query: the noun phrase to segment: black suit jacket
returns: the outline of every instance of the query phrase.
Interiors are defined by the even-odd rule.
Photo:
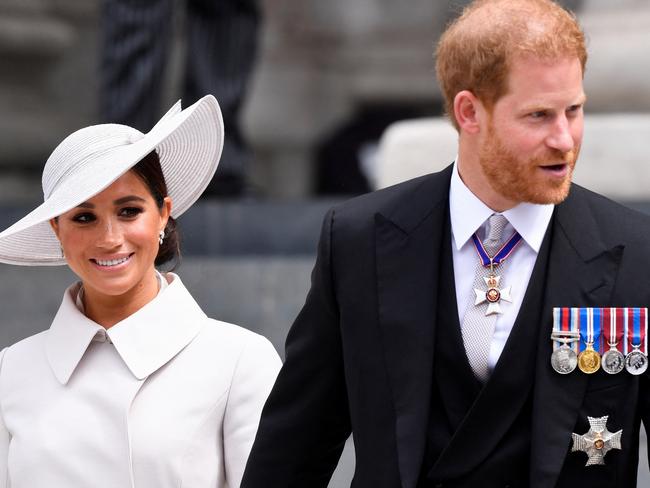
[[[422,467],[431,394],[438,286],[455,286],[451,283],[438,283],[440,246],[448,210],[448,195],[452,168],[351,200],[329,211],[324,221],[312,283],[305,304],[287,336],[285,363],[263,412],[260,426],[242,483],[243,488],[326,487],[348,434],[353,433],[357,461],[352,487],[375,488],[415,488]],[[550,246],[542,309],[519,311],[540,320],[537,352],[521,358],[521,369],[531,369],[532,423],[530,486],[536,488],[560,486],[635,486],[640,421],[648,412],[648,376],[634,377],[625,372],[617,375],[573,373],[564,377],[550,368],[552,317],[553,306],[647,306],[650,302],[650,219],[573,184],[568,199],[556,207],[547,236]],[[584,467],[586,456],[570,452],[572,432],[585,433],[588,429],[587,416],[609,415],[609,430],[623,429],[623,450],[608,453],[605,467]],[[448,466],[472,469],[485,453],[478,445],[496,445],[500,430],[479,439],[473,437],[471,422],[460,442],[444,456]],[[494,486],[488,478],[482,486]]]

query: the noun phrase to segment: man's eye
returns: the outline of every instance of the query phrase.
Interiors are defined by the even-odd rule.
[[[548,114],[544,111],[537,111],[530,113],[529,116],[534,119],[539,119],[543,118]]]
[[[577,105],[573,105],[568,108],[567,111],[569,113],[578,113],[582,109],[582,105],[578,104]]]
[[[122,209],[121,209],[119,213],[120,216],[129,218],[134,217],[142,213],[142,209],[141,208],[133,207],[126,207]]]
[[[81,213],[74,216],[72,220],[78,223],[82,223],[82,224],[91,222],[95,220],[95,216],[91,213],[85,212],[86,213]]]

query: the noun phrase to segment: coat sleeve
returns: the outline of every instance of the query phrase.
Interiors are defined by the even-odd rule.
[[[343,359],[338,307],[334,292],[332,262],[332,229],[335,211],[330,210],[324,219],[317,259],[312,275],[312,284],[305,303],[287,337],[285,362],[263,411],[259,429],[243,479],[242,488],[326,487],[337,464],[346,440],[351,431],[343,365]]]
[[[2,402],[1,389],[0,392],[0,488],[9,488],[8,475],[8,469],[7,465],[8,459],[8,450],[11,437],[6,427],[2,413]],[[2,364],[6,350],[6,348],[0,352],[0,378],[1,380]]]
[[[276,378],[281,365],[281,361],[275,349],[267,339],[255,334],[246,345],[238,361],[233,378],[224,415],[223,427],[224,459],[226,478],[229,487],[236,488],[240,486],[243,473],[256,433],[262,409]]]

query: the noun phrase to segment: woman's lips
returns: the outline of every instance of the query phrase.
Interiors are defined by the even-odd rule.
[[[103,270],[111,271],[116,270],[120,270],[129,265],[132,257],[134,253],[132,253],[127,256],[112,258],[94,258],[90,259],[96,268]]]

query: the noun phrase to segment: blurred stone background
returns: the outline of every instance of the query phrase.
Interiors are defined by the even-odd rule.
[[[262,0],[264,14],[259,55],[242,117],[244,128],[255,157],[248,174],[252,191],[239,201],[201,201],[181,219],[186,254],[178,272],[209,315],[243,325],[269,337],[280,352],[287,330],[306,296],[322,214],[333,202],[373,188],[377,162],[378,138],[389,123],[406,118],[440,116],[441,105],[433,68],[432,49],[443,26],[462,9],[465,1],[410,0],[407,4],[388,0]],[[47,155],[70,132],[98,121],[98,30],[99,0],[1,0],[0,5],[0,225],[4,228],[41,200],[40,173]],[[650,68],[646,53],[650,40],[650,3],[645,0],[574,0],[563,3],[575,9],[588,35],[590,56],[586,77],[588,123],[598,127],[598,141],[580,159],[576,179],[599,175],[609,184],[601,191],[644,212],[650,212],[650,172],[645,168],[650,128]],[[64,268],[22,268],[0,265],[1,346],[48,327],[64,289],[75,278]],[[165,107],[178,99],[183,48],[182,2],[178,1],[177,30],[160,34],[173,36],[174,49],[166,80]],[[349,445],[331,487],[349,487],[354,461]],[[639,486],[650,486],[644,451]],[[450,161],[432,161],[432,169]]]

